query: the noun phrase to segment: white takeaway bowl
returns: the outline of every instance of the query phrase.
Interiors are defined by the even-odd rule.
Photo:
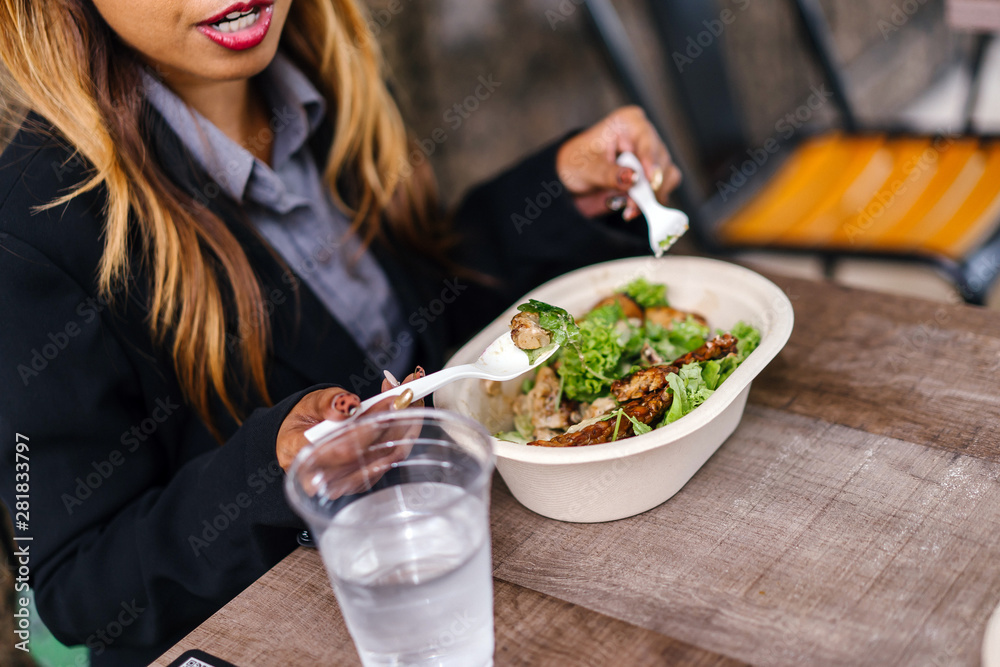
[[[532,511],[557,520],[576,522],[600,522],[624,518],[652,509],[677,493],[736,428],[741,418],[752,381],[786,344],[793,327],[793,309],[786,295],[776,285],[751,270],[723,261],[695,257],[671,256],[660,258],[633,258],[597,264],[560,276],[527,294],[456,353],[447,366],[473,362],[490,343],[507,329],[518,305],[532,298],[564,308],[579,317],[598,301],[638,277],[666,285],[670,306],[703,314],[713,329],[727,329],[742,319],[761,330],[761,344],[705,403],[680,420],[646,434],[609,443],[567,449],[530,446],[492,439],[497,457],[497,468],[515,498]],[[506,381],[499,396],[487,396],[480,379],[455,382],[434,393],[434,406],[459,412],[483,424],[490,433],[513,430],[512,402],[523,380]]]

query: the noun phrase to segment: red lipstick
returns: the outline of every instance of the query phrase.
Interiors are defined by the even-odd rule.
[[[235,3],[223,11],[197,25],[199,31],[214,42],[226,48],[236,51],[245,50],[258,45],[264,40],[269,29],[273,13],[273,0],[248,0]],[[231,14],[246,14],[246,16],[227,20]],[[244,21],[247,25],[234,29],[236,21]]]

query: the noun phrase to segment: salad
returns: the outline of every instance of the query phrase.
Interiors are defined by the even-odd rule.
[[[512,340],[531,357],[551,343],[560,344],[560,350],[524,382],[514,404],[514,430],[497,434],[500,439],[536,446],[579,446],[610,442],[645,433],[678,420],[702,404],[760,343],[760,331],[741,321],[727,331],[713,332],[700,314],[673,309],[668,303],[666,286],[638,278],[598,303],[578,321],[564,309],[534,300],[520,305],[511,325]]]

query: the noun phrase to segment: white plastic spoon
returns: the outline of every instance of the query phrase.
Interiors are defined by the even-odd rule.
[[[637,175],[638,181],[629,189],[629,196],[639,207],[647,221],[650,246],[657,258],[661,256],[689,229],[689,220],[687,215],[681,211],[664,206],[658,201],[652,188],[645,175],[641,162],[632,152],[625,152],[618,156],[617,163],[621,166],[632,169]]]
[[[408,390],[413,392],[412,402],[427,396],[445,385],[457,380],[467,378],[478,378],[500,381],[513,379],[543,363],[556,352],[559,346],[552,344],[543,348],[532,364],[524,350],[516,347],[511,337],[510,331],[507,331],[487,347],[480,357],[473,363],[448,368],[390,389],[363,401],[353,414],[344,421],[323,421],[306,431],[305,436],[311,442],[316,442],[356,419],[375,404],[387,398],[400,395]]]

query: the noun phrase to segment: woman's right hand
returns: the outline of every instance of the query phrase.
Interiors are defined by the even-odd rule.
[[[359,397],[343,388],[335,387],[309,393],[299,401],[282,423],[277,437],[276,450],[279,465],[287,472],[295,457],[309,442],[305,435],[306,431],[322,421],[344,421],[362,404]],[[417,402],[402,404],[393,396],[373,405],[365,414],[372,414],[393,409],[424,406],[423,399]],[[403,380],[403,384],[426,375],[423,368],[418,366],[414,372],[410,374]],[[385,379],[380,390],[385,391],[399,384]]]
[[[305,435],[306,431],[322,421],[342,421],[348,418],[354,409],[360,406],[361,401],[358,396],[343,388],[336,387],[310,392],[300,400],[284,420],[279,430],[276,445],[277,461],[286,472],[296,456],[309,442]]]

